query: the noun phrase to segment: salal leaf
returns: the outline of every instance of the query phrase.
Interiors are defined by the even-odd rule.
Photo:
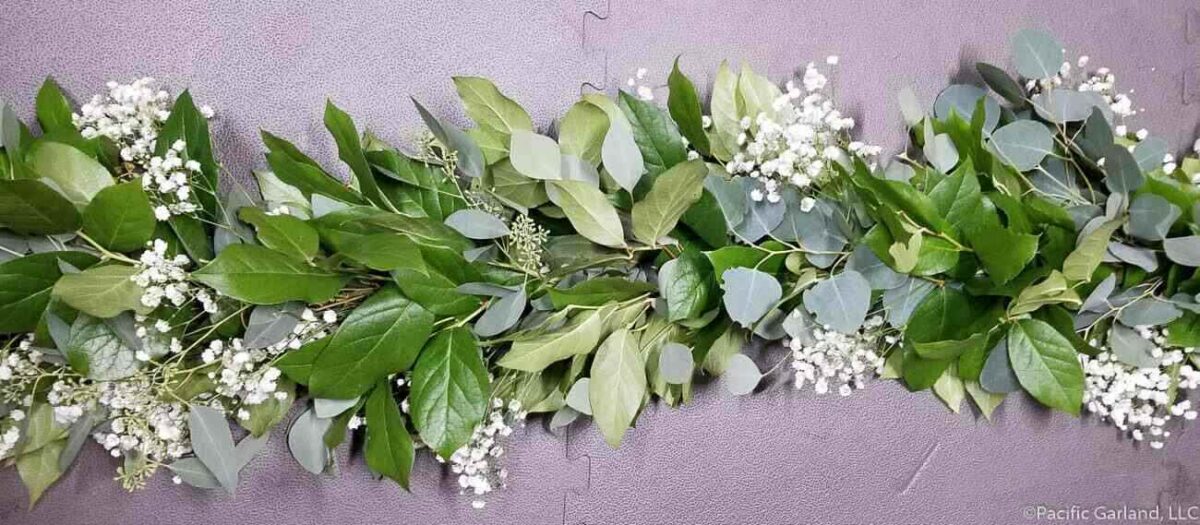
[[[601,191],[585,182],[575,181],[553,181],[548,183],[548,191],[553,202],[562,208],[568,219],[579,234],[600,245],[616,248],[625,248],[624,230],[615,208]]]
[[[463,209],[455,212],[445,219],[445,224],[457,231],[467,238],[483,240],[507,236],[510,232],[509,227],[498,217],[479,209]]]
[[[573,356],[590,353],[600,341],[603,329],[604,319],[594,311],[586,311],[578,314],[566,325],[553,331],[515,340],[507,353],[497,361],[498,365],[505,368],[529,372],[539,372],[551,364]]]
[[[624,91],[620,91],[618,104],[630,123],[634,138],[638,146],[647,174],[652,178],[687,159],[687,152],[681,136],[674,123],[667,113],[654,104],[638,99]]]
[[[6,227],[19,234],[28,235],[60,234],[72,232],[80,227],[81,217],[74,204],[65,197],[41,181],[28,179],[0,180],[0,226]]]
[[[600,108],[586,101],[580,101],[573,105],[560,122],[558,133],[559,146],[563,154],[574,155],[596,166],[601,162],[601,149],[610,124],[607,114]]]
[[[1064,61],[1063,47],[1050,35],[1040,30],[1034,29],[1023,29],[1014,35],[1011,42],[1012,57],[1019,74],[1028,79],[1045,79],[1057,75]]]
[[[128,182],[105,188],[98,192],[83,212],[83,229],[86,234],[103,247],[114,252],[129,252],[143,247],[153,236],[156,224],[153,208],[148,198],[138,182]]]
[[[28,154],[27,161],[32,169],[39,175],[53,182],[66,198],[78,207],[84,207],[103,189],[115,184],[115,180],[105,167],[87,154],[71,146],[56,142],[37,142]]]
[[[641,151],[630,125],[622,116],[620,120],[613,120],[610,114],[610,124],[601,148],[601,156],[604,168],[621,188],[632,193],[646,169]]]
[[[237,244],[228,247],[207,265],[192,273],[193,278],[228,296],[250,304],[274,304],[290,301],[304,301],[310,303],[319,303],[336,296],[345,279],[338,274],[312,266],[265,247],[251,245]]]
[[[194,195],[208,219],[215,217],[218,187],[219,167],[214,157],[207,119],[196,106],[190,93],[185,90],[176,97],[168,118],[163,124],[156,143],[155,155],[162,156],[178,141],[183,141],[186,147],[185,152],[186,158],[201,163],[202,174],[198,177],[193,177]]]
[[[846,270],[830,278],[819,282],[812,288],[804,292],[803,301],[806,309],[816,316],[817,322],[845,334],[855,334],[864,321],[871,302],[871,287],[865,278],[854,270]]]
[[[993,151],[1008,164],[1020,171],[1029,171],[1039,166],[1044,158],[1052,153],[1054,149],[1053,135],[1044,125],[1032,120],[1018,120],[997,129],[992,135],[989,143]]]
[[[469,116],[476,122],[481,132],[500,144],[508,144],[510,135],[516,130],[532,130],[532,122],[528,114],[520,105],[500,92],[492,82],[482,77],[453,77],[453,82]]]
[[[81,252],[46,252],[21,257],[0,263],[0,333],[14,333],[31,332],[35,330],[50,300],[52,289],[63,273],[59,261],[81,269],[96,263],[97,259],[92,255]]]
[[[595,307],[604,305],[611,302],[622,302],[646,294],[655,290],[654,285],[644,282],[634,281],[621,277],[602,277],[584,281],[566,289],[553,289],[548,292],[555,309],[562,309],[571,305]]]
[[[1067,279],[1073,281],[1089,281],[1092,274],[1102,261],[1112,234],[1124,223],[1124,218],[1115,218],[1107,221],[1080,239],[1076,248],[1068,255],[1063,264],[1063,276]],[[1166,248],[1167,253],[1170,257],[1170,249]]]
[[[265,157],[273,173],[283,182],[294,187],[310,200],[315,195],[322,195],[337,201],[353,204],[361,204],[365,202],[357,192],[343,185],[341,181],[328,174],[314,161],[302,153],[292,144],[266,131],[261,131],[261,137],[269,151]]]
[[[689,249],[683,251],[680,256],[664,263],[659,270],[658,282],[660,294],[667,303],[669,321],[678,321],[700,317],[715,305],[717,293],[715,276],[711,262],[700,252]]]
[[[333,336],[327,350],[321,353],[315,362],[308,386],[313,395],[328,398],[346,399],[360,396],[383,377],[406,370],[412,366],[432,332],[434,315],[404,296],[395,286],[387,285],[377,291],[349,314]]]
[[[732,268],[723,272],[722,276],[724,293],[723,300],[725,308],[731,319],[744,327],[751,327],[769,311],[782,297],[782,289],[778,281],[771,275],[758,270],[747,268]]]
[[[111,318],[125,311],[133,310],[144,315],[151,309],[140,302],[144,290],[131,280],[137,271],[134,267],[114,264],[105,266],[94,267],[79,273],[63,275],[54,286],[53,296],[80,311],[101,318]]]
[[[639,240],[648,245],[658,245],[674,229],[680,218],[701,196],[708,170],[703,161],[693,160],[675,166],[658,176],[650,190],[642,200],[634,204],[632,212],[633,234]]]
[[[712,145],[713,154],[721,161],[728,161],[734,152],[738,151],[737,137],[742,131],[740,126],[741,112],[741,103],[737,95],[738,87],[738,77],[730,69],[728,63],[723,61],[720,65],[715,76],[710,106],[714,128],[717,140]]]
[[[202,405],[191,406],[189,417],[189,430],[193,449],[196,455],[210,471],[226,491],[232,494],[236,489],[240,467],[236,458],[235,447],[225,415],[210,407]]]
[[[482,356],[474,338],[466,328],[459,327],[442,332],[429,342],[414,367],[410,397],[412,418],[422,440],[444,458],[448,458],[459,448],[468,442],[475,426],[481,421],[486,411],[489,386],[487,371]]]
[[[1084,376],[1075,351],[1070,342],[1045,322],[1034,319],[1025,319],[1012,324],[1008,330],[1007,343],[1012,368],[1023,388],[1044,405],[1075,415],[1079,413],[1082,402]]]
[[[339,158],[350,167],[358,187],[366,197],[380,207],[386,207],[391,206],[381,192],[364,153],[359,133],[351,117],[327,99],[324,118],[324,125],[336,141]]]
[[[414,447],[407,430],[404,418],[397,405],[387,382],[382,382],[372,393],[366,402],[366,415],[367,433],[365,445],[365,459],[372,471],[395,481],[407,490],[414,457]]]
[[[669,94],[668,99],[668,109],[671,116],[677,124],[681,133],[695,149],[703,155],[707,155],[709,151],[709,139],[702,122],[703,114],[703,109],[695,87],[690,79],[680,71],[678,58],[676,58],[671,72],[668,78]]]
[[[466,262],[465,258],[457,252],[449,249],[418,245],[406,247],[400,246],[388,256],[395,259],[385,266],[391,267],[393,278],[405,295],[436,315],[457,315],[469,313],[479,306],[480,302],[477,298],[457,292],[456,288],[461,284],[481,281],[481,276],[474,266]],[[359,251],[371,251],[370,242],[360,245]]]
[[[57,83],[52,78],[47,77],[38,92],[36,98],[36,115],[42,128],[45,133],[63,132],[78,133],[73,122],[71,106]]]
[[[516,170],[507,158],[493,165],[491,169],[492,193],[504,203],[522,212],[526,212],[530,209],[540,206],[549,201],[543,181],[527,177]]]
[[[593,418],[608,444],[614,448],[618,447],[627,429],[634,420],[646,394],[647,389],[644,359],[638,349],[638,336],[630,330],[623,328],[613,332],[598,349],[590,371],[589,398]]]
[[[238,214],[241,220],[252,225],[256,228],[259,241],[265,246],[278,252],[300,260],[309,260],[316,256],[319,250],[319,235],[316,229],[300,219],[287,215],[268,215],[259,208],[251,207],[243,207]]]

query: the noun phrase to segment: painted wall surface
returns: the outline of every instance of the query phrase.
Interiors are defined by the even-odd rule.
[[[861,138],[896,151],[905,143],[894,92],[912,84],[927,103],[951,79],[971,79],[970,65],[981,59],[1007,65],[1007,37],[1018,28],[1036,25],[1056,32],[1071,54],[1090,54],[1093,66],[1109,65],[1145,111],[1134,121],[1182,149],[1192,144],[1200,115],[1200,49],[1200,4],[1187,0],[869,1],[685,1],[581,0],[537,3],[369,0],[355,2],[238,0],[183,1],[5,0],[0,3],[0,95],[31,115],[33,94],[44,76],[52,73],[78,100],[102,89],[105,80],[154,75],[176,90],[185,87],[219,112],[213,130],[228,174],[242,178],[263,165],[256,131],[263,128],[288,138],[341,172],[320,121],[322,102],[329,96],[376,133],[399,144],[415,135],[418,119],[407,97],[416,95],[437,113],[466,124],[448,77],[460,74],[488,76],[526,107],[543,128],[570,106],[585,82],[613,90],[639,66],[650,68],[650,81],[662,84],[676,54],[699,84],[707,84],[720,59],[745,60],[779,80],[811,60],[841,55],[836,96],[859,120]],[[566,436],[552,436],[534,422],[509,444],[510,488],[495,494],[485,510],[475,511],[456,493],[454,480],[426,456],[417,462],[412,495],[371,479],[359,460],[344,461],[340,478],[311,477],[290,460],[281,431],[244,473],[237,497],[195,491],[160,474],[144,491],[128,496],[111,479],[116,463],[93,447],[31,513],[13,470],[0,472],[0,524],[222,524],[389,523],[890,524],[1038,524],[1038,508],[1159,508],[1166,522],[1168,511],[1200,504],[1200,429],[1176,429],[1164,452],[1133,446],[1108,425],[1046,412],[1024,397],[1011,396],[990,424],[975,414],[950,415],[930,394],[910,394],[893,382],[878,382],[849,398],[821,397],[775,385],[752,397],[733,399],[715,384],[703,389],[693,405],[682,410],[651,406],[620,451],[609,451],[592,428],[572,428]]]

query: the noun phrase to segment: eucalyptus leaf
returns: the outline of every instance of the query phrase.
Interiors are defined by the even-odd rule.
[[[1148,241],[1159,241],[1165,238],[1171,227],[1183,212],[1169,201],[1158,195],[1148,193],[1135,196],[1129,207],[1129,221],[1125,228],[1129,234],[1136,238]]]
[[[724,293],[723,298],[724,306],[731,319],[745,327],[751,327],[769,311],[782,297],[782,289],[778,281],[772,276],[761,271],[748,268],[734,268],[725,271],[722,275]]]
[[[1020,171],[1029,171],[1040,165],[1044,159],[1054,151],[1053,134],[1043,125],[1033,120],[1018,120],[997,129],[992,135],[989,144],[993,151],[1007,163]]]
[[[1023,29],[1014,35],[1011,42],[1013,60],[1021,76],[1030,79],[1043,79],[1053,77],[1059,72],[1064,60],[1063,48],[1051,35],[1036,29]]]
[[[196,455],[210,471],[224,489],[231,494],[235,491],[241,466],[237,460],[234,443],[224,414],[206,406],[198,405],[191,407],[189,414],[189,430],[193,449]]]
[[[722,377],[726,389],[732,394],[738,396],[749,394],[757,387],[763,376],[757,365],[747,355],[738,353],[731,356]]]
[[[812,288],[804,292],[803,299],[805,308],[815,316],[818,323],[828,326],[834,330],[846,334],[856,333],[864,321],[871,302],[871,286],[861,274],[852,270],[846,270],[828,279],[819,282]]]
[[[694,369],[694,363],[691,349],[679,343],[673,342],[668,342],[662,348],[659,354],[659,372],[668,384],[684,384],[691,380]]]
[[[289,302],[275,305],[256,306],[251,312],[242,341],[243,347],[250,349],[260,349],[275,345],[284,341],[293,334],[293,329],[300,323],[300,316],[305,307],[303,303],[297,302]]]
[[[288,447],[292,455],[303,468],[313,474],[321,474],[332,459],[331,453],[324,441],[324,435],[332,423],[330,419],[321,418],[316,415],[314,410],[310,409],[303,412],[292,424],[288,432]]]
[[[445,224],[468,238],[481,240],[492,239],[506,236],[511,233],[509,227],[499,218],[494,215],[479,209],[462,209],[455,212],[445,219]]]
[[[501,296],[490,304],[487,309],[474,324],[473,331],[481,337],[491,337],[501,334],[516,325],[519,321],[528,304],[528,298],[523,288]]]
[[[1158,367],[1161,359],[1153,357],[1152,352],[1156,347],[1154,343],[1142,337],[1133,329],[1115,322],[1110,329],[1107,342],[1113,353],[1121,362],[1130,366],[1141,368]]]
[[[1166,256],[1173,262],[1190,267],[1200,267],[1200,236],[1193,235],[1191,236],[1170,238],[1163,240],[1163,246]]]

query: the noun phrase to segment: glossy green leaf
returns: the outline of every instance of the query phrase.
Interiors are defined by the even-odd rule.
[[[570,305],[588,306],[592,307],[601,306],[611,302],[621,302],[647,294],[657,289],[650,283],[634,281],[621,277],[601,277],[586,280],[566,289],[553,289],[548,292],[555,309],[563,309]]]
[[[394,286],[388,285],[378,290],[359,306],[350,312],[333,336],[328,348],[315,360],[308,385],[312,394],[323,398],[348,399],[362,395],[373,385],[386,376],[407,370],[414,363],[432,332],[434,315],[406,297]]]
[[[668,78],[669,94],[668,99],[668,108],[671,116],[678,125],[680,132],[697,151],[706,156],[709,152],[709,140],[702,121],[703,109],[695,87],[690,79],[680,71],[678,58],[676,58],[671,72]]]
[[[594,311],[586,311],[578,314],[567,324],[553,331],[515,340],[509,351],[497,361],[497,365],[506,368],[529,372],[539,372],[551,364],[578,355],[587,354],[596,348],[602,335],[604,319]]]
[[[58,464],[58,458],[66,444],[66,440],[57,440],[46,445],[33,452],[21,455],[16,460],[16,467],[22,482],[26,487],[30,501],[30,509],[39,500],[44,493],[63,474]]]
[[[1072,345],[1050,325],[1038,320],[1027,319],[1016,322],[1009,328],[1007,343],[1011,365],[1023,388],[1044,405],[1075,415],[1079,413],[1082,402],[1084,375]]]
[[[335,273],[312,266],[265,247],[239,244],[224,249],[212,262],[192,273],[194,279],[215,289],[223,294],[250,304],[276,304],[288,301],[323,302],[335,296],[341,288],[345,278]]]
[[[239,211],[238,215],[241,220],[254,226],[257,231],[258,239],[264,246],[298,260],[309,260],[316,256],[319,250],[319,236],[317,230],[305,222],[289,215],[268,215],[259,208],[251,207],[244,207]]]
[[[684,250],[679,256],[664,263],[659,270],[659,289],[668,306],[668,320],[675,321],[698,318],[716,305],[717,292],[716,279],[711,262],[700,252],[693,250]]]
[[[601,160],[601,151],[610,123],[607,114],[600,108],[585,101],[580,101],[573,105],[562,119],[559,125],[558,136],[559,145],[563,154],[569,154],[574,155],[590,163],[594,166],[599,164]]]
[[[618,104],[630,123],[635,141],[639,148],[646,172],[650,177],[654,177],[687,159],[687,152],[679,131],[669,115],[659,107],[649,102],[641,100],[624,91],[620,91]]]
[[[37,142],[28,154],[27,161],[30,167],[39,175],[53,182],[66,198],[78,207],[86,206],[99,191],[115,184],[114,178],[103,165],[85,153],[71,146],[55,142]]]
[[[80,269],[85,269],[98,261],[94,256],[81,252],[48,252],[25,256],[0,263],[0,333],[14,333],[31,332],[35,330],[51,298],[51,291],[61,275],[60,260]]]
[[[366,416],[367,432],[364,455],[368,466],[375,472],[395,481],[407,490],[414,457],[414,447],[406,427],[405,420],[398,407],[387,382],[383,382],[373,390],[366,404]]]
[[[551,198],[563,211],[572,225],[579,234],[600,245],[616,248],[625,247],[624,230],[614,207],[601,191],[585,182],[575,181],[553,181],[548,183],[548,192]]]
[[[161,156],[178,141],[183,141],[186,147],[183,155],[186,160],[195,160],[201,164],[202,174],[192,180],[193,194],[209,218],[216,217],[219,168],[213,152],[207,119],[195,105],[190,93],[185,90],[176,97],[168,118],[163,124],[156,142],[156,155]]]
[[[143,247],[153,237],[156,225],[155,215],[149,199],[138,182],[128,182],[105,188],[96,194],[95,198],[88,204],[83,213],[83,229],[86,234],[99,244],[109,250],[120,253],[133,251]]]
[[[632,212],[632,228],[635,238],[648,245],[659,245],[666,236],[673,230],[682,216],[693,204],[699,200],[704,190],[703,184],[709,170],[701,160],[693,160],[675,166],[658,176],[650,190],[642,200],[634,204]]]
[[[429,342],[414,367],[410,397],[411,409],[410,414],[423,442],[443,457],[448,458],[460,447],[468,442],[475,426],[480,423],[485,414],[489,392],[488,374],[482,356],[474,338],[468,330],[460,327],[442,332]]]
[[[1090,281],[1092,274],[1101,263],[1111,236],[1124,222],[1124,218],[1116,218],[1107,221],[1080,239],[1078,245],[1067,257],[1063,265],[1063,274],[1066,279],[1073,281]],[[1167,252],[1169,257],[1171,252],[1168,247]]]
[[[56,234],[72,232],[80,227],[81,218],[74,204],[62,195],[41,181],[28,179],[0,180],[0,225],[8,228],[19,234]]]
[[[38,91],[35,102],[37,118],[44,132],[49,133],[63,131],[77,133],[72,117],[71,105],[56,82],[52,78],[47,77]]]
[[[149,312],[150,308],[142,304],[141,299],[144,290],[132,281],[132,277],[137,273],[136,269],[130,266],[116,264],[91,268],[79,273],[63,275],[54,286],[53,296],[80,311],[101,318],[111,318],[123,312],[131,310],[144,314]]]

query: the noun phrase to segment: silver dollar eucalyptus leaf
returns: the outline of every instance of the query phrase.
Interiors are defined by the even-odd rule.
[[[729,359],[726,368],[722,376],[722,380],[727,390],[732,394],[738,396],[749,394],[757,387],[762,377],[762,373],[752,359],[741,353],[732,355]]]
[[[315,398],[313,401],[313,410],[317,417],[329,419],[337,416],[358,404],[359,398],[357,397],[350,399],[333,399]]]
[[[1147,271],[1152,272],[1156,270],[1158,266],[1158,262],[1156,252],[1148,248],[1132,246],[1114,242],[1111,242],[1108,247],[1108,253],[1112,255],[1115,259],[1134,265]]]
[[[1084,301],[1080,307],[1080,311],[1087,312],[1097,312],[1101,313],[1109,311],[1111,307],[1108,302],[1108,298],[1115,289],[1116,283],[1116,275],[1110,274],[1096,286]]]
[[[1118,314],[1117,319],[1127,326],[1157,326],[1164,325],[1182,316],[1182,311],[1170,302],[1153,297],[1146,297],[1125,305]]]
[[[979,100],[984,99],[985,116],[983,129],[985,133],[991,132],[999,121],[1001,109],[998,103],[988,95],[987,91],[976,86],[964,84],[957,84],[946,87],[937,97],[934,104],[934,115],[939,119],[947,119],[952,112],[967,122],[971,121]]]
[[[1062,66],[1064,59],[1063,47],[1050,35],[1042,31],[1034,29],[1023,29],[1014,35],[1011,42],[1012,58],[1020,75],[1028,79],[1042,79],[1055,76]]]
[[[694,362],[691,349],[684,345],[676,342],[668,342],[663,347],[659,356],[659,371],[665,381],[671,384],[683,384],[689,381],[692,377],[694,369]]]
[[[1135,160],[1140,169],[1145,172],[1150,172],[1162,167],[1164,159],[1168,151],[1168,144],[1164,139],[1157,137],[1149,137],[1139,142],[1132,153]]]
[[[989,143],[992,150],[1007,163],[1022,172],[1031,170],[1040,165],[1045,158],[1053,152],[1054,142],[1052,133],[1043,125],[1036,121],[1030,120],[1018,120],[1000,128],[992,135]]]
[[[744,327],[750,327],[767,313],[782,297],[782,288],[774,277],[761,271],[745,268],[733,268],[723,272],[724,290],[723,301],[730,318]]]
[[[259,349],[268,347],[284,341],[293,331],[299,323],[301,315],[305,307],[302,302],[289,302],[281,304],[256,306],[252,311],[243,338],[243,346],[249,349]]]
[[[332,420],[318,417],[313,410],[309,409],[303,412],[293,423],[288,432],[288,446],[291,453],[298,463],[306,470],[314,474],[321,474],[330,460],[330,452],[324,442],[324,435],[330,426]]]
[[[1200,267],[1200,236],[1191,236],[1171,238],[1164,240],[1163,245],[1165,253],[1170,260],[1178,264],[1191,267]]]
[[[862,275],[852,270],[847,270],[831,278],[820,282],[810,289],[804,292],[803,301],[805,308],[815,316],[818,323],[828,326],[834,330],[846,334],[855,333],[864,321],[870,305],[871,291],[870,285]]]
[[[1129,221],[1126,226],[1126,231],[1135,238],[1150,241],[1156,241],[1164,239],[1171,227],[1182,213],[1179,208],[1162,197],[1154,194],[1146,194],[1135,196],[1129,208]]]
[[[892,327],[899,328],[904,326],[914,310],[920,303],[934,288],[933,283],[923,279],[910,278],[898,287],[884,291],[882,301],[886,314],[886,320]]]
[[[1159,359],[1154,357],[1151,353],[1155,348],[1155,344],[1142,337],[1133,329],[1118,323],[1114,323],[1109,331],[1108,343],[1113,353],[1122,362],[1131,366],[1142,368],[1149,367],[1158,367]]]
[[[894,271],[878,258],[870,248],[864,244],[859,244],[854,250],[847,264],[847,268],[856,271],[864,276],[874,290],[889,290],[900,286],[906,282],[907,276]]]

